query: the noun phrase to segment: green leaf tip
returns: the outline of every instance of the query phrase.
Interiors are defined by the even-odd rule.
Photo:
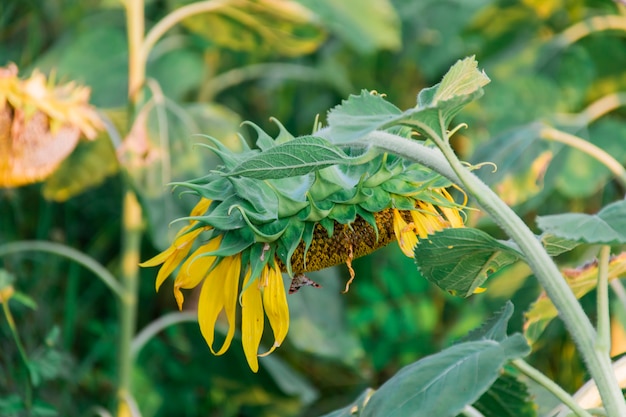
[[[475,58],[475,56],[471,56],[457,62],[451,67],[442,80],[435,92],[433,98],[431,105],[435,105],[441,101],[447,101],[456,97],[469,95],[474,93],[490,82],[490,80],[483,70],[478,70],[478,63]]]

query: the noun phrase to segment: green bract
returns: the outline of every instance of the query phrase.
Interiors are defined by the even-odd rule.
[[[203,177],[177,184],[206,199],[212,200],[208,209],[203,215],[186,218],[197,221],[195,228],[209,226],[214,236],[223,235],[220,248],[205,255],[230,256],[240,252],[249,263],[252,270],[259,270],[276,255],[289,275],[325,268],[368,253],[394,240],[391,209],[400,210],[408,219],[410,211],[421,211],[418,203],[447,208],[459,208],[442,189],[450,185],[448,180],[420,165],[410,163],[398,157],[349,147],[339,147],[316,135],[293,137],[278,121],[274,121],[280,128],[277,138],[272,138],[254,123],[248,123],[256,132],[258,149],[251,149],[242,137],[243,152],[234,153],[215,139],[208,137],[210,144],[206,145],[221,158],[223,165]],[[342,233],[341,242],[336,232],[339,227],[348,228],[351,234]],[[340,257],[335,256],[337,251],[345,251]]]

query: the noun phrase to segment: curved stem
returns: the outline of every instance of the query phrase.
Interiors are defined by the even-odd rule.
[[[610,320],[609,305],[608,282],[608,275],[610,252],[610,246],[604,245],[600,250],[598,262],[597,306],[597,326],[598,338],[596,342],[596,349],[604,352],[608,355],[610,351],[611,342],[610,341]]]
[[[215,76],[204,85],[202,97],[203,101],[209,101],[222,91],[246,81],[262,77],[269,78],[276,78],[280,77],[310,82],[324,79],[316,69],[304,65],[284,63],[260,63],[232,69]]]
[[[140,49],[140,57],[145,66],[149,53],[159,39],[171,28],[184,19],[197,14],[214,11],[220,8],[230,5],[235,5],[240,2],[233,0],[210,0],[190,4],[177,9],[158,22],[147,34]]]
[[[20,241],[5,244],[0,246],[0,256],[4,256],[13,253],[31,251],[49,252],[69,259],[81,265],[95,274],[106,285],[110,288],[112,292],[120,298],[122,298],[124,293],[123,289],[116,279],[110,272],[94,259],[75,249],[59,243],[43,241]]]
[[[617,160],[604,150],[589,142],[577,136],[549,127],[545,127],[540,132],[540,137],[543,139],[562,143],[580,150],[599,161],[609,169],[624,188],[626,188],[626,169]]]
[[[10,331],[12,335],[21,358],[25,367],[27,380],[25,391],[25,408],[30,411],[32,408],[32,383],[30,362],[27,355],[18,333],[16,325],[8,304],[8,300],[0,300],[4,314],[8,323]]]
[[[463,183],[463,187],[518,245],[525,255],[528,263],[540,283],[558,310],[567,328],[580,350],[589,371],[599,388],[607,410],[611,416],[626,416],[626,404],[611,367],[610,358],[605,354],[596,350],[594,344],[597,335],[589,319],[554,263],[530,230],[518,216],[485,184],[477,177],[463,166],[447,143],[446,138],[432,137],[440,146],[441,151],[449,163],[456,176]],[[412,146],[408,140],[394,135],[393,146],[385,147],[391,138],[381,137],[380,132],[373,132],[367,137],[368,142],[385,151],[393,153],[401,149],[400,155],[429,167],[454,181],[449,169],[440,170],[441,160],[431,161],[418,155],[410,155],[416,150],[423,150]]]
[[[510,362],[513,366],[525,375],[546,389],[577,415],[580,417],[592,417],[592,415],[579,405],[576,402],[573,397],[557,384],[531,365],[521,359],[517,359]]]
[[[596,16],[579,22],[571,26],[556,37],[554,42],[561,47],[566,47],[591,34],[599,31],[614,30],[626,31],[626,18],[618,15],[607,15],[603,16]]]
[[[136,357],[149,340],[166,328],[173,325],[184,322],[197,322],[197,312],[172,312],[160,317],[149,324],[136,335],[131,345],[131,351],[133,356]]]

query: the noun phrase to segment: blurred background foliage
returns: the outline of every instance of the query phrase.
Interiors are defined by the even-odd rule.
[[[528,220],[536,215],[572,211],[594,212],[623,192],[604,168],[583,153],[540,139],[542,126],[555,126],[588,139],[626,163],[626,113],[619,109],[590,122],[582,113],[593,101],[626,89],[626,8],[608,0],[343,0],[299,0],[293,10],[279,1],[267,1],[269,8],[232,8],[219,13],[197,15],[170,30],[150,54],[144,104],[137,116],[146,118],[147,132],[132,132],[124,146],[120,146],[126,120],[128,57],[123,6],[117,0],[0,1],[0,66],[15,62],[24,76],[37,68],[64,81],[75,80],[92,88],[92,102],[109,122],[109,131],[93,142],[82,142],[49,180],[17,189],[0,189],[0,243],[33,238],[63,242],[91,255],[113,271],[118,270],[122,189],[118,158],[127,166],[147,216],[143,260],[164,248],[177,229],[168,222],[187,213],[194,201],[180,198],[163,184],[204,173],[217,163],[214,155],[193,146],[196,133],[208,134],[235,148],[237,132],[250,133],[240,122],[250,119],[272,133],[278,129],[268,119],[275,116],[294,134],[310,133],[316,118],[348,96],[365,88],[384,93],[401,108],[413,107],[419,89],[435,84],[455,60],[473,54],[492,80],[484,97],[464,110],[457,120],[470,126],[455,137],[455,146],[464,159],[474,162],[491,161],[499,166],[495,174],[485,167],[478,173]],[[352,402],[366,387],[377,387],[403,366],[452,344],[512,298],[516,308],[511,331],[522,330],[523,314],[541,291],[523,266],[513,265],[490,279],[487,292],[465,300],[443,293],[418,275],[414,263],[392,245],[354,263],[357,277],[348,294],[340,294],[348,273],[344,266],[310,274],[323,288],[307,288],[289,297],[292,325],[285,345],[262,362],[259,374],[251,374],[238,347],[218,358],[211,355],[194,322],[170,327],[151,340],[138,355],[134,376],[134,393],[143,416],[318,416]],[[34,253],[4,257],[0,265],[16,278],[15,288],[32,300],[12,307],[25,349],[38,359],[36,401],[40,415],[85,416],[94,405],[110,406],[114,395],[117,304],[102,283],[74,264],[51,255]],[[553,322],[535,345],[531,362],[571,391],[587,377],[559,321]],[[0,409],[8,410],[19,395],[25,375],[5,321],[0,324]],[[154,269],[141,270],[138,329],[176,308],[169,288],[154,294]],[[145,12],[148,27],[189,0],[147,0]],[[467,221],[499,236],[499,230],[478,212],[470,210]],[[612,20],[608,31],[600,23]],[[582,302],[593,305],[589,295]]]

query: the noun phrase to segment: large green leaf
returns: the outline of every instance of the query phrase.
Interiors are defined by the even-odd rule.
[[[429,236],[426,240],[421,240],[415,250],[415,259],[422,275],[442,289],[463,297],[469,296],[495,271],[519,259],[521,255],[511,247],[500,241],[477,229],[467,228],[459,228],[455,229],[446,229]]]
[[[362,53],[372,53],[380,49],[398,50],[401,46],[401,40],[400,36],[401,30],[400,22],[392,4],[390,0],[371,0],[367,1],[357,0],[344,0],[340,1],[328,0],[297,0],[317,14],[327,27],[339,37],[358,51]]]
[[[526,355],[529,350],[523,336],[517,334],[506,339],[501,343],[491,340],[474,341],[458,344],[423,359],[402,369],[391,379],[381,386],[379,390],[373,394],[360,416],[365,417],[383,416],[394,417],[449,417],[453,417],[467,405],[476,401],[500,375],[500,370],[508,360]]]
[[[346,155],[343,151],[322,138],[311,136],[302,136],[268,149],[261,153],[253,155],[236,166],[224,175],[231,176],[242,176],[259,179],[265,179],[284,178],[302,175],[337,164],[346,163],[354,159]]]
[[[626,200],[620,200],[604,207],[601,211],[594,215],[579,213],[570,213],[555,215],[542,216],[537,218],[537,226],[545,232],[563,238],[583,243],[606,244],[622,244],[626,243]]]

